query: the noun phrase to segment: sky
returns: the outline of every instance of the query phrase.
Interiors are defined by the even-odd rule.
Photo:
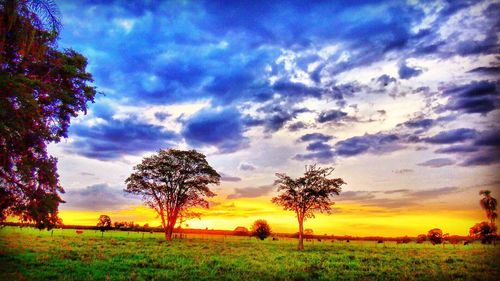
[[[332,215],[318,215],[304,224],[319,234],[369,236],[417,235],[437,226],[447,233],[466,235],[472,225],[486,218],[479,205],[479,189],[491,189],[494,197],[500,196],[500,124],[500,79],[500,3],[493,1],[138,1],[80,1],[57,1],[62,14],[62,27],[58,48],[72,48],[88,58],[88,71],[92,73],[99,93],[87,113],[73,119],[68,139],[49,146],[49,152],[58,158],[60,180],[66,191],[60,213],[64,223],[94,225],[100,214],[108,214],[113,221],[133,221],[140,224],[160,225],[158,217],[137,198],[124,193],[125,180],[142,158],[166,148],[195,149],[207,155],[207,161],[223,176],[220,185],[211,188],[218,195],[210,199],[210,208],[202,211],[203,217],[186,222],[192,228],[233,229],[239,226],[249,227],[255,219],[266,219],[275,232],[297,232],[294,214],[270,203],[277,191],[273,184],[277,172],[299,177],[309,163],[335,167],[333,177],[341,177],[347,183],[335,201]]]

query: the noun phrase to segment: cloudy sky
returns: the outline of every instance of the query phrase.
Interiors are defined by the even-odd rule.
[[[68,140],[50,146],[50,152],[59,159],[60,178],[66,190],[61,215],[66,224],[95,224],[99,214],[106,213],[113,219],[158,225],[160,220],[135,198],[123,193],[124,181],[143,157],[165,148],[196,149],[206,154],[209,162],[223,177],[220,185],[213,188],[217,195],[200,220],[189,221],[190,227],[232,229],[239,225],[248,226],[256,219],[267,219],[275,231],[296,232],[294,215],[270,204],[276,171],[299,177],[306,164],[316,163],[336,167],[334,174],[347,182],[331,216],[321,215],[305,224],[317,233],[364,235],[417,235],[437,226],[450,233],[467,234],[470,226],[485,218],[478,204],[480,189],[490,188],[497,198],[500,194],[499,76],[500,72],[500,4],[493,1],[330,1],[292,1],[288,3],[277,1],[226,1],[82,1],[58,1],[64,19],[59,48],[73,48],[87,57],[99,94],[87,113],[73,120]]]

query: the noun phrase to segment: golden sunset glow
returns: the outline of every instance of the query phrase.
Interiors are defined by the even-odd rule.
[[[470,227],[476,222],[481,220],[484,215],[480,210],[447,210],[439,209],[439,206],[427,206],[423,208],[408,210],[404,212],[376,207],[364,207],[358,204],[336,204],[334,211],[331,215],[318,214],[315,218],[305,221],[305,228],[311,228],[316,234],[364,236],[381,236],[394,237],[407,235],[412,236],[425,233],[430,229],[438,227],[451,234],[467,235]],[[292,212],[284,211],[279,207],[272,204],[268,198],[256,198],[254,199],[244,199],[228,200],[209,209],[196,209],[197,212],[202,212],[202,219],[192,219],[187,222],[187,228],[233,230],[238,226],[250,227],[253,222],[258,219],[266,219],[272,227],[273,231],[280,233],[293,233],[298,231],[296,219]],[[60,214],[65,224],[74,225],[95,225],[99,216],[104,213],[110,216],[113,221],[130,221],[142,225],[147,223],[151,226],[161,226],[160,220],[152,210],[143,206],[131,206],[126,209],[102,212],[94,211],[76,211],[62,210]]]

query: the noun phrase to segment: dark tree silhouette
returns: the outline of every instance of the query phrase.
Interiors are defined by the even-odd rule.
[[[438,228],[430,229],[427,235],[428,240],[434,245],[437,244],[441,244],[443,241],[443,234],[442,230]]]
[[[481,190],[478,195],[483,195],[484,197],[480,200],[480,204],[481,208],[485,210],[487,218],[490,220],[490,224],[494,226],[496,218],[498,217],[498,215],[496,211],[497,209],[497,200],[491,196],[491,191],[487,190]]]
[[[481,240],[482,244],[490,244],[496,240],[497,236],[496,231],[497,229],[495,225],[487,222],[476,223],[473,227],[470,228],[469,234],[471,238]]]
[[[112,224],[111,219],[108,215],[100,215],[100,216],[98,220],[97,226],[101,232],[103,234],[107,230],[111,229]]]
[[[425,234],[421,234],[417,236],[416,242],[420,244],[426,241],[427,237]]]
[[[298,249],[303,251],[303,240],[304,236],[303,221],[309,218],[314,218],[314,212],[331,213],[331,208],[333,196],[338,195],[341,191],[341,186],[346,183],[340,178],[335,178],[331,179],[327,178],[334,170],[334,168],[322,168],[311,165],[305,167],[305,174],[301,177],[294,179],[284,174],[278,173],[275,175],[279,178],[274,182],[278,187],[279,196],[273,198],[272,202],[284,207],[284,210],[294,211],[297,217],[299,228],[299,240]]]
[[[75,117],[80,112],[86,110],[87,102],[92,101],[96,93],[94,88],[88,85],[93,81],[91,75],[85,71],[87,62],[83,56],[71,50],[58,51],[56,47],[57,32],[60,24],[57,7],[53,1],[45,0],[32,1],[26,0],[0,0],[0,222],[8,216],[18,217],[22,222],[34,222],[38,228],[51,228],[60,222],[58,215],[58,207],[62,200],[60,196],[64,191],[59,182],[56,165],[57,159],[47,154],[47,143],[57,142],[66,137],[71,117]]]
[[[266,220],[256,220],[253,225],[252,228],[252,236],[254,236],[261,240],[263,240],[271,235],[271,229],[269,225]]]
[[[248,236],[250,232],[249,231],[246,227],[240,226],[239,226],[235,228],[233,232],[235,234],[233,235],[240,236]]]
[[[312,239],[314,235],[314,233],[313,229],[305,229],[304,232],[304,238],[308,239]]]
[[[201,207],[208,208],[209,204],[205,197],[211,197],[216,195],[208,187],[209,184],[219,184],[220,180],[220,175],[207,163],[205,155],[194,150],[188,151],[171,149],[167,150],[160,150],[158,154],[145,158],[141,163],[134,167],[134,172],[126,180],[127,188],[124,190],[129,193],[141,196],[146,205],[154,209],[161,219],[165,234],[165,239],[172,240],[172,233],[180,214],[186,214],[187,210],[192,207]]]

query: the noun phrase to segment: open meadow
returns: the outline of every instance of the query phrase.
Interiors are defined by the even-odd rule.
[[[471,245],[432,245],[427,242],[422,244],[411,243],[398,245],[394,242],[379,244],[374,241],[352,241],[348,243],[341,241],[306,241],[304,251],[296,251],[297,239],[285,239],[260,241],[251,237],[192,235],[166,243],[163,234],[119,231],[106,231],[102,239],[100,231],[86,230],[80,235],[71,229],[49,231],[39,231],[32,228],[5,227],[0,230],[0,275],[3,280],[500,280],[500,248],[475,242]]]

